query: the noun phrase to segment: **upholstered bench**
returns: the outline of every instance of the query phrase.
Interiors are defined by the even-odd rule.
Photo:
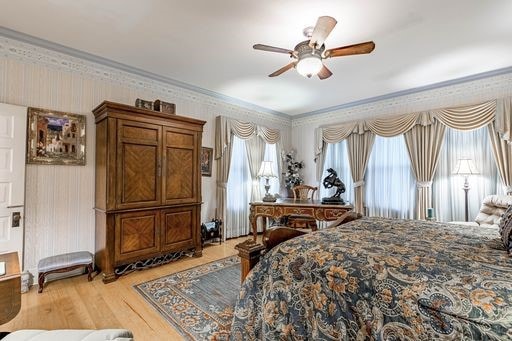
[[[86,267],[88,274],[88,281],[92,281],[93,263],[93,255],[87,251],[79,251],[81,252],[76,252],[52,256],[41,259],[38,264],[38,286],[39,284],[38,292],[42,293],[45,280],[45,276],[52,273],[59,273],[71,271],[82,267]]]

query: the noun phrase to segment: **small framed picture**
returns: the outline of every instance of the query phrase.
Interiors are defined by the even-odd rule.
[[[201,172],[202,176],[212,176],[212,168],[213,148],[206,147],[202,147],[201,150]]]
[[[139,108],[150,110],[154,110],[154,104],[152,101],[142,100],[144,99],[137,98],[135,104],[136,107]]]
[[[85,132],[86,126],[86,116],[37,108],[28,108],[28,124],[27,163],[32,164],[67,165],[85,165],[85,156],[86,152],[85,148],[86,138]]]

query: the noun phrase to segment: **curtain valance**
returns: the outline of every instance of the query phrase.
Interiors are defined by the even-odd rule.
[[[363,134],[368,131],[380,136],[389,137],[400,135],[408,131],[417,125],[427,126],[433,124],[436,119],[444,125],[455,129],[464,130],[472,130],[486,125],[490,122],[495,121],[497,130],[502,138],[512,144],[512,97],[501,99],[488,101],[483,103],[455,108],[439,109],[397,116],[389,118],[364,121],[356,121],[333,127],[318,128],[315,140],[315,155],[318,159],[324,148],[324,143],[337,143],[345,139],[351,134]]]
[[[444,125],[459,130],[473,130],[484,126],[495,119],[496,115],[496,100],[490,101],[475,105],[456,108],[433,110],[429,112]]]
[[[512,97],[497,99],[496,114],[495,127],[501,139],[507,141],[510,145],[512,142]]]
[[[280,131],[277,129],[272,129],[249,122],[242,122],[234,119],[230,119],[224,116],[216,116],[216,123],[215,146],[215,158],[218,159],[222,157],[227,146],[231,144],[231,136],[232,134],[242,139],[247,140],[255,136],[260,136],[266,143],[275,144],[281,140]]]

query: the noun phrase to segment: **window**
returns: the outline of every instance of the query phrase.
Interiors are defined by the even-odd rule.
[[[435,209],[437,221],[464,221],[465,209],[465,194],[463,189],[464,177],[452,174],[456,161],[461,158],[471,158],[480,174],[469,176],[468,180],[470,187],[468,194],[469,212],[469,221],[473,220],[478,213],[483,198],[490,194],[496,194],[501,186],[489,139],[487,127],[484,127],[470,131],[459,131],[447,127],[433,183],[433,205]]]
[[[247,235],[250,231],[249,214],[249,206],[251,195],[252,183],[245,141],[233,135],[232,141],[233,145],[229,176],[227,186],[227,200],[225,230],[225,237],[230,238]],[[265,149],[264,160],[272,161],[274,173],[279,176],[278,169],[278,162],[276,148],[276,144],[266,144]],[[271,186],[269,192],[272,194],[279,193],[280,185],[279,177],[277,178],[270,178],[269,182]],[[260,179],[260,193],[264,196],[264,187],[265,179]]]
[[[353,184],[348,157],[346,139],[336,144],[328,144],[325,157],[324,168],[324,172],[322,176],[321,181],[328,175],[326,169],[332,168],[336,171],[339,177],[345,185],[346,189],[345,193],[340,196],[349,203],[354,203],[354,197]],[[319,198],[332,196],[336,192],[336,188],[326,189],[320,183]]]
[[[364,200],[368,216],[373,216],[399,218],[414,218],[416,187],[415,189],[416,180],[411,167],[410,160],[403,135],[387,138],[386,137],[376,136],[365,175],[365,195]]]
[[[244,140],[237,137],[233,136],[232,156],[227,187],[227,199],[225,229],[225,238],[231,238],[249,234],[250,229],[249,220],[249,205],[251,190],[251,177],[249,167],[247,154]]]

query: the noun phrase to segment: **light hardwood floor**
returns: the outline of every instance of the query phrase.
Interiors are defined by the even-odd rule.
[[[14,319],[0,327],[0,331],[12,331],[22,329],[86,329],[119,328],[129,329],[133,332],[136,341],[151,340],[182,340],[180,334],[163,318],[133,289],[133,285],[233,255],[238,253],[233,247],[249,237],[242,237],[229,240],[221,245],[217,243],[207,244],[203,251],[203,256],[198,258],[186,257],[174,262],[147,270],[137,271],[121,277],[115,282],[105,285],[97,275],[92,282],[87,282],[87,275],[83,275],[54,281],[47,283],[42,294],[37,294],[37,286],[32,286],[29,292],[22,295],[22,307],[20,312]]]

